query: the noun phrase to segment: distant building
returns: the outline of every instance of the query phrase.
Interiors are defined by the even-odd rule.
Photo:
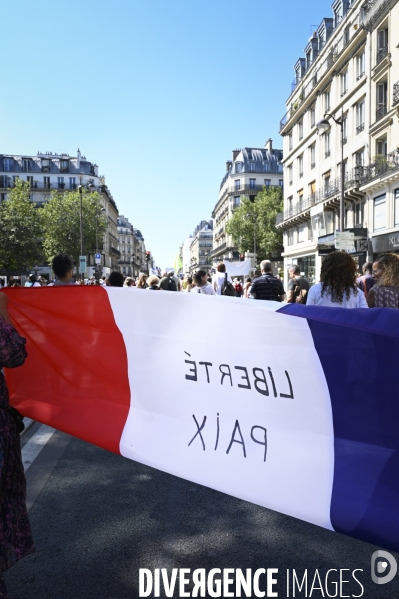
[[[213,245],[212,258],[215,263],[225,260],[239,260],[238,248],[233,243],[231,237],[226,232],[226,225],[231,218],[235,208],[239,206],[243,195],[249,197],[251,201],[255,201],[256,196],[264,187],[277,186],[283,186],[283,167],[282,163],[283,155],[282,150],[272,149],[272,141],[270,138],[263,148],[246,148],[233,151],[232,160],[226,162],[226,172],[220,185],[219,198],[212,213],[213,221]]]
[[[138,276],[140,269],[136,262],[136,248],[137,242],[133,226],[125,216],[119,215],[117,220],[118,230],[118,249],[121,255],[118,262],[120,270],[125,276]]]
[[[104,177],[98,175],[98,166],[85,158],[79,151],[75,157],[65,153],[38,152],[37,156],[0,154],[0,202],[7,200],[9,192],[14,186],[17,179],[29,182],[31,190],[30,197],[37,207],[42,207],[49,199],[53,190],[64,192],[77,190],[79,185],[86,185],[90,183],[94,186],[94,190],[100,193],[108,224],[103,240],[103,274],[108,274],[112,270],[118,269],[118,263],[119,253],[117,249],[117,224],[118,210],[115,202],[105,183]],[[89,268],[88,274],[92,274],[95,269]],[[41,267],[40,273],[50,269]]]
[[[195,230],[189,247],[190,255],[189,271],[192,276],[196,271],[201,269],[207,271],[211,265],[211,257],[213,241],[213,233],[212,231],[213,225],[212,221],[201,221]]]

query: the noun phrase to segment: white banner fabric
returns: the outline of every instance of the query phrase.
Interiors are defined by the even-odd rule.
[[[331,529],[330,513],[334,460],[334,440],[330,398],[326,381],[306,320],[274,312],[281,304],[250,301],[198,294],[152,293],[135,289],[135,310],[131,310],[132,296],[117,289],[107,288],[117,326],[123,335],[128,357],[128,371],[131,393],[131,406],[120,444],[121,454],[142,463],[240,498]],[[245,333],[235,343],[234,324],[245,328]]]
[[[251,259],[245,259],[247,260],[236,262],[223,261],[226,267],[226,270],[231,277],[244,276],[250,274],[251,264]]]

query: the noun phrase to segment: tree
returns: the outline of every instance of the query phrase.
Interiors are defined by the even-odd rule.
[[[41,235],[40,215],[41,209],[36,208],[35,204],[29,198],[30,184],[16,178],[15,185],[9,193],[8,198],[0,204],[0,268],[10,270],[22,271],[31,269],[35,265],[40,264],[43,258],[40,241]]]
[[[235,209],[232,217],[226,227],[226,232],[231,235],[234,245],[238,246],[240,252],[253,251],[254,245],[254,230],[256,234],[257,257],[261,260],[275,258],[282,247],[283,236],[281,231],[277,230],[275,225],[277,214],[283,210],[283,193],[281,187],[264,187],[262,191],[257,195],[254,202],[250,201],[248,197],[243,196],[239,207]]]
[[[78,190],[70,192],[54,192],[49,200],[42,209],[43,239],[43,249],[48,262],[52,259],[54,255],[63,252],[70,254],[78,264],[81,250],[80,223],[80,194]],[[92,253],[97,249],[97,239],[99,249],[102,249],[102,238],[107,226],[107,219],[101,212],[102,206],[100,193],[90,193],[84,190],[82,196],[83,231],[84,255]]]

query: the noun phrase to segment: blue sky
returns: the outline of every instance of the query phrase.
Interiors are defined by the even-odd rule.
[[[88,0],[63,2],[23,0],[5,3],[2,9],[2,48],[3,66],[0,153],[34,154],[38,151],[63,151],[75,156],[78,147],[89,160],[97,162],[100,174],[104,174],[119,209],[142,233],[159,266],[171,266],[180,245],[201,219],[209,219],[218,197],[219,185],[233,149],[246,146],[261,147],[270,136],[275,147],[283,147],[278,131],[294,76],[293,65],[302,53],[312,32],[324,16],[331,16],[330,3],[319,3],[317,10],[312,0],[276,2],[257,0],[247,3],[236,0],[115,0],[111,2]]]

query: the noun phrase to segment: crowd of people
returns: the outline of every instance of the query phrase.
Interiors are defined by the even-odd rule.
[[[223,262],[218,265],[213,275],[205,270],[198,270],[193,274],[180,278],[173,270],[163,273],[161,277],[140,273],[139,277],[124,276],[121,272],[113,271],[106,277],[75,278],[73,259],[67,254],[59,254],[53,258],[52,267],[55,277],[49,281],[31,274],[24,285],[28,287],[78,285],[91,285],[121,287],[135,287],[139,289],[233,296],[237,298],[294,303],[350,308],[365,308],[384,307],[399,308],[399,255],[395,253],[385,253],[380,255],[374,263],[367,262],[362,266],[363,275],[359,274],[357,264],[350,254],[340,251],[333,251],[323,259],[320,276],[320,282],[311,286],[297,265],[290,266],[287,293],[280,277],[273,275],[271,262],[267,260],[261,262],[259,271],[252,277],[237,277],[232,280]],[[12,287],[21,286],[11,276],[7,286]],[[0,279],[0,289],[4,284],[4,280]]]

